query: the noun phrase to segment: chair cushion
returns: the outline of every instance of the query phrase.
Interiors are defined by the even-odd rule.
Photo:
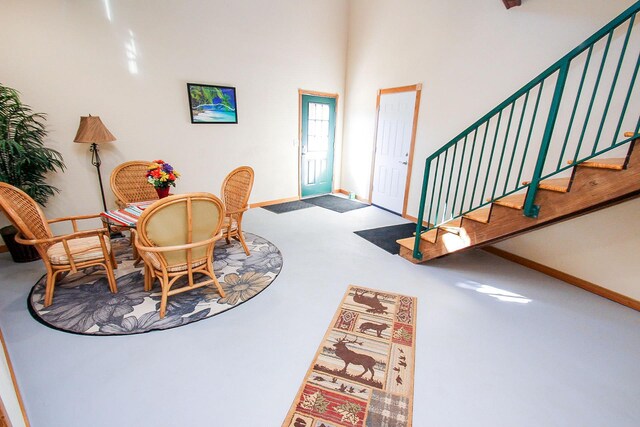
[[[87,237],[67,240],[74,262],[82,262],[101,259],[104,258],[98,235]],[[62,242],[58,242],[48,248],[47,253],[50,262],[55,265],[66,265],[70,263]],[[103,236],[108,251],[111,251],[110,241],[107,236]]]
[[[146,252],[146,257],[151,263],[156,270],[161,270],[161,263],[157,254],[150,252]],[[178,264],[180,265],[169,266],[167,269],[168,272],[178,272],[187,270],[187,264]],[[206,259],[201,259],[192,263],[192,268],[196,268],[206,263]]]

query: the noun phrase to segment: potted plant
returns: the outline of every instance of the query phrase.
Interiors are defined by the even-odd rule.
[[[0,182],[4,182],[19,188],[25,192],[37,202],[44,206],[49,198],[59,190],[45,181],[47,173],[65,169],[64,163],[61,155],[58,151],[45,147],[43,141],[47,134],[44,123],[45,119],[44,113],[33,113],[30,107],[21,102],[19,94],[16,90],[0,84]],[[13,239],[16,233],[15,227],[9,226],[0,230],[15,262],[31,261],[39,258],[36,251],[30,246],[19,245]]]
[[[148,183],[154,186],[159,198],[163,198],[169,196],[169,187],[171,186],[175,187],[175,181],[180,175],[170,164],[165,162],[162,160],[154,160],[149,166],[146,175]]]

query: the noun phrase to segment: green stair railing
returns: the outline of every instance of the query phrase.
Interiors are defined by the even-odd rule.
[[[524,216],[538,217],[540,207],[534,203],[540,181],[569,172],[574,166],[607,152],[618,149],[640,136],[640,96],[637,78],[640,65],[640,31],[633,31],[638,25],[636,15],[640,10],[640,0],[491,111],[431,155],[426,160],[413,254],[416,259],[422,258],[419,248],[421,234],[491,203],[500,198],[525,190]],[[629,138],[622,137],[624,130],[634,130],[634,135]],[[536,148],[537,154],[529,152]]]

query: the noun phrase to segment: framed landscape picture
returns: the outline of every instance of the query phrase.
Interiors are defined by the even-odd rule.
[[[206,123],[238,123],[237,113],[236,92],[234,87],[219,86],[191,83],[187,83],[190,108],[191,122],[195,124]]]

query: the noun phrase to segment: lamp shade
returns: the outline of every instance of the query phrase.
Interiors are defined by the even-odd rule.
[[[98,116],[93,116],[81,117],[79,127],[73,142],[82,143],[101,143],[114,141],[117,139],[110,132],[102,122]]]

